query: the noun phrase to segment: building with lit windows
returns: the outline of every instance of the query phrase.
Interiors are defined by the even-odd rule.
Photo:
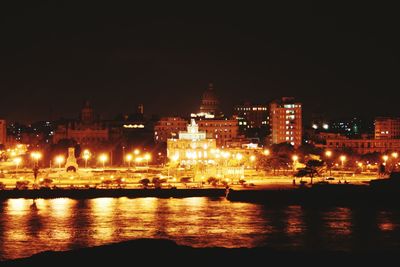
[[[208,138],[212,138],[216,140],[217,147],[225,146],[227,142],[237,138],[239,133],[238,121],[235,119],[201,119],[197,121],[199,126],[200,130],[205,132]]]
[[[245,104],[239,105],[234,106],[234,114],[237,116],[239,127],[243,132],[248,128],[259,128],[265,126],[269,124],[269,114],[267,105],[258,105],[252,104],[248,102],[243,103]]]
[[[167,142],[168,139],[173,138],[178,138],[178,135],[180,131],[184,131],[187,127],[187,120],[183,118],[179,117],[164,117],[159,120],[154,126],[154,138],[155,142],[160,143]]]
[[[216,149],[216,140],[211,138],[207,138],[207,134],[203,131],[199,131],[199,126],[193,118],[191,122],[187,127],[187,131],[179,131],[178,135],[173,138],[169,138],[167,141],[167,157],[172,161],[178,161],[185,165],[192,165],[199,162],[203,163],[208,163],[209,158],[211,155],[211,151]]]
[[[326,145],[317,145],[317,146],[325,149],[338,150],[351,150],[356,153],[360,154],[364,154],[376,152],[381,153],[391,152],[395,152],[400,151],[400,139],[346,139],[341,138],[341,139],[326,139]]]
[[[375,133],[375,139],[400,139],[400,118],[382,117],[377,117],[375,120],[374,124],[375,128],[374,135]]]
[[[286,142],[291,144],[296,148],[302,144],[302,103],[295,102],[294,98],[288,97],[284,97],[279,101],[275,101],[270,104],[270,116],[271,138],[271,143],[276,144]]]

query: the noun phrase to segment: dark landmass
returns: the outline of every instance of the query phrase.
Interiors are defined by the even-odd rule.
[[[361,264],[376,264],[379,266],[386,262],[397,259],[398,251],[358,251],[348,252],[315,250],[297,251],[287,251],[272,249],[267,247],[249,248],[194,248],[186,246],[180,246],[172,241],[167,240],[145,239],[139,239],[130,241],[94,247],[62,252],[47,251],[32,256],[28,258],[17,259],[8,261],[0,262],[0,266],[81,266],[85,263],[91,266],[173,266],[180,265],[190,266],[194,265],[213,266],[219,265],[222,266],[244,264],[244,266],[252,266],[256,264],[260,266],[285,266],[304,263],[308,266],[345,266],[350,263]]]
[[[400,186],[396,185],[377,185],[369,186],[346,184],[322,184],[309,187],[287,190],[229,190],[228,200],[233,201],[252,202],[257,203],[285,205],[297,204],[326,206],[333,205],[347,206],[348,205],[377,205],[394,206],[399,207],[398,202],[398,197],[400,194]]]
[[[63,197],[77,199],[83,199],[103,197],[151,197],[168,198],[173,197],[177,198],[186,197],[221,197],[225,196],[225,189],[218,188],[212,189],[197,189],[193,188],[189,189],[178,189],[174,188],[168,189],[92,189],[47,189],[13,190],[0,190],[0,199],[17,198],[54,198]]]

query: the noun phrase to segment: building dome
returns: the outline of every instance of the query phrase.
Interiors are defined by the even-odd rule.
[[[217,112],[219,103],[218,98],[213,87],[213,84],[211,83],[210,82],[209,86],[203,94],[202,97],[200,108],[200,113],[207,113],[214,114],[214,116]]]

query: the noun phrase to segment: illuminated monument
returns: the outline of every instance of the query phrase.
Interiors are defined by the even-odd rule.
[[[199,162],[203,163],[207,163],[209,159],[210,151],[211,150],[216,148],[216,139],[206,139],[206,132],[199,131],[198,126],[193,118],[190,123],[187,127],[187,131],[180,131],[178,135],[178,139],[171,138],[167,140],[167,154],[169,159],[173,161],[178,161],[184,165],[191,165],[195,164]]]
[[[66,171],[72,171],[76,172],[78,170],[78,166],[77,161],[75,155],[75,149],[73,147],[69,147],[71,148],[68,148],[68,155],[65,166]]]

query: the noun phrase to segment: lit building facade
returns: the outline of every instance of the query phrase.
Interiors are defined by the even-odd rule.
[[[215,139],[218,147],[225,146],[227,142],[238,137],[239,131],[238,121],[235,119],[203,119],[198,121],[199,129],[207,134],[207,138],[211,138]]]
[[[287,97],[283,97],[281,101],[275,101],[270,104],[270,118],[271,136],[271,140],[272,144],[276,144],[286,142],[291,144],[296,148],[302,144],[302,104],[294,101],[294,99]]]
[[[377,117],[374,122],[375,128],[374,135],[375,133],[375,139],[400,139],[400,118],[381,117]]]
[[[350,149],[356,153],[360,154],[364,154],[376,152],[382,153],[391,152],[395,152],[400,151],[400,139],[328,139],[326,141],[326,145],[316,145],[319,147],[334,150]]]
[[[159,120],[154,126],[154,138],[155,142],[167,142],[168,139],[173,138],[178,138],[178,135],[180,131],[184,131],[187,127],[187,123],[186,119],[179,117],[164,117]]]
[[[202,131],[199,131],[199,124],[198,126],[193,118],[190,123],[187,127],[187,131],[179,131],[177,138],[169,138],[167,141],[167,157],[172,161],[178,161],[184,165],[193,165],[199,163],[212,163],[208,161],[211,157],[211,151],[216,150],[216,140],[211,138],[207,138],[206,132]]]

